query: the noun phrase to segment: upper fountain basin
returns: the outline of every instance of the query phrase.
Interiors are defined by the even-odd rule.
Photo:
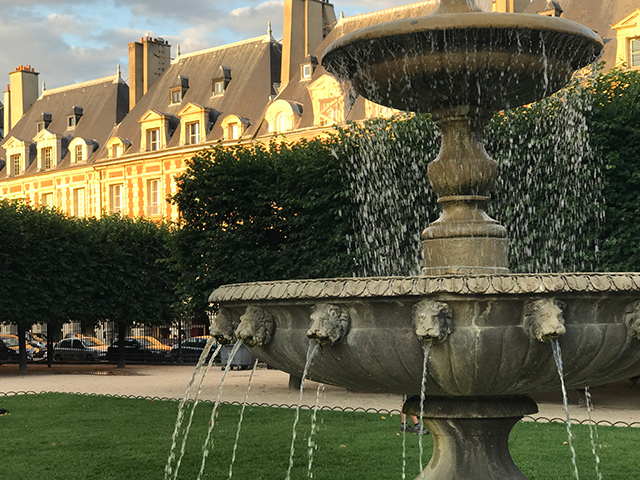
[[[442,336],[432,341],[426,382],[427,394],[460,396],[525,394],[556,389],[560,386],[551,346],[542,341],[558,335],[564,361],[565,381],[569,387],[593,386],[640,374],[640,274],[518,274],[477,276],[399,277],[362,278],[266,282],[221,286],[209,298],[237,321],[246,312],[259,310],[269,318],[269,332],[263,345],[249,346],[250,352],[271,366],[301,376],[304,369],[311,331],[328,330],[335,344],[324,345],[311,366],[308,376],[314,380],[358,390],[397,393],[419,393],[422,379],[423,344],[418,335]],[[416,317],[425,318],[428,325],[416,324]],[[332,316],[340,321],[328,327]],[[426,331],[436,328],[435,334]]]
[[[350,80],[357,93],[373,102],[400,110],[425,113],[467,107],[489,112],[525,105],[550,95],[566,85],[575,71],[597,60],[603,52],[603,40],[591,30],[575,22],[560,18],[526,14],[470,12],[466,13],[441,13],[422,17],[403,19],[371,26],[347,34],[332,43],[324,52],[322,63],[325,68],[341,80]]]

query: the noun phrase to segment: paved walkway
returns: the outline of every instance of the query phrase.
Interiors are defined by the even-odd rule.
[[[162,397],[176,399],[182,397],[194,371],[194,366],[172,365],[130,365],[120,371],[110,364],[78,365],[55,365],[49,370],[46,365],[30,364],[26,376],[18,375],[17,365],[6,364],[0,366],[0,393],[27,391],[41,392],[45,391]],[[605,420],[611,422],[640,423],[640,384],[633,386],[629,380],[591,388],[595,410],[590,414],[595,421]],[[283,372],[259,367],[255,374],[248,402],[284,405],[294,405],[298,403],[299,391],[288,388],[289,375]],[[341,387],[325,386],[318,397],[321,406],[398,410],[401,405],[401,396],[392,394],[368,394],[349,391]],[[242,402],[245,396],[251,372],[232,370],[228,375],[223,388],[222,400]],[[537,416],[549,418],[565,418],[560,391],[534,395],[540,410]],[[201,398],[215,401],[222,375],[221,367],[212,367],[204,382]],[[587,420],[588,414],[585,408],[579,407],[577,391],[569,391],[569,408],[572,419]],[[303,404],[314,405],[316,400],[317,383],[309,381],[305,386]]]

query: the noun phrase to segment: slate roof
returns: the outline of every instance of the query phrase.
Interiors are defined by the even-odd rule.
[[[605,50],[602,60],[606,62],[606,67],[611,68],[615,67],[616,53],[616,32],[610,27],[640,7],[640,0],[558,0],[563,11],[562,17],[582,24],[597,32],[605,42]],[[533,0],[531,4],[525,9],[525,13],[534,13],[546,10],[547,0]]]
[[[281,52],[281,45],[271,37],[262,36],[257,38],[178,56],[159,80],[151,87],[114,131],[112,136],[117,136],[128,140],[132,143],[123,157],[140,153],[141,135],[141,127],[138,121],[147,111],[152,110],[170,117],[170,121],[176,128],[164,149],[178,146],[180,139],[180,129],[178,112],[190,103],[211,108],[214,125],[207,137],[207,141],[214,141],[223,137],[223,132],[220,124],[227,115],[232,114],[249,119],[251,123],[242,137],[254,135],[272,95],[276,94],[274,84],[279,81]],[[223,95],[219,96],[212,96],[212,81],[223,76],[221,68],[229,66],[231,79]],[[188,77],[188,88],[184,94],[180,103],[172,104],[170,92],[172,88],[182,85],[184,77]],[[103,151],[98,161],[108,161],[108,152]]]
[[[318,61],[318,65],[310,80],[301,80],[299,70],[294,74],[288,84],[279,94],[278,98],[300,103],[303,107],[303,114],[295,128],[303,129],[312,127],[314,119],[311,99],[307,89],[308,85],[328,72],[321,65],[322,54],[332,42],[348,33],[362,28],[381,23],[405,18],[430,15],[439,5],[439,0],[423,0],[423,1],[389,9],[355,16],[340,18],[335,24],[330,32],[314,53]],[[358,98],[347,116],[347,120],[364,119],[364,103],[362,98]],[[262,133],[266,133],[266,127],[263,127]]]
[[[51,132],[64,136],[62,158],[55,170],[85,165],[85,163],[70,165],[70,154],[66,148],[73,138],[79,137],[96,142],[99,147],[103,146],[110,137],[115,125],[123,119],[128,111],[129,99],[129,87],[116,75],[44,91],[38,99],[2,141],[0,145],[0,158],[6,158],[6,152],[2,147],[11,137],[30,142],[37,134],[37,123],[42,121],[45,113],[51,114],[51,122],[47,128]],[[82,107],[83,114],[73,130],[67,129],[67,118],[73,114],[75,106]],[[21,177],[36,173],[35,150],[33,147],[30,163]],[[87,163],[93,163],[100,152],[99,148],[87,159]],[[4,170],[0,170],[0,178],[4,177]]]

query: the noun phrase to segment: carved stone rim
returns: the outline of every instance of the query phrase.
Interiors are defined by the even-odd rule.
[[[436,293],[489,295],[502,294],[529,294],[595,292],[631,292],[640,291],[640,273],[573,273],[571,274],[528,274],[470,275],[342,278],[261,282],[227,285],[221,286],[212,293],[209,299],[211,303],[245,301],[274,300],[395,297],[400,296],[419,296]]]

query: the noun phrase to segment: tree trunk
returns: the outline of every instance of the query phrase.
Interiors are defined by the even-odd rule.
[[[47,364],[48,368],[52,367],[54,352],[53,332],[54,330],[52,321],[47,324]]]
[[[19,374],[24,376],[27,372],[27,362],[26,339],[26,329],[24,324],[18,324],[19,350]]]
[[[125,368],[125,347],[124,345],[127,332],[126,324],[118,323],[118,353],[117,368]]]

